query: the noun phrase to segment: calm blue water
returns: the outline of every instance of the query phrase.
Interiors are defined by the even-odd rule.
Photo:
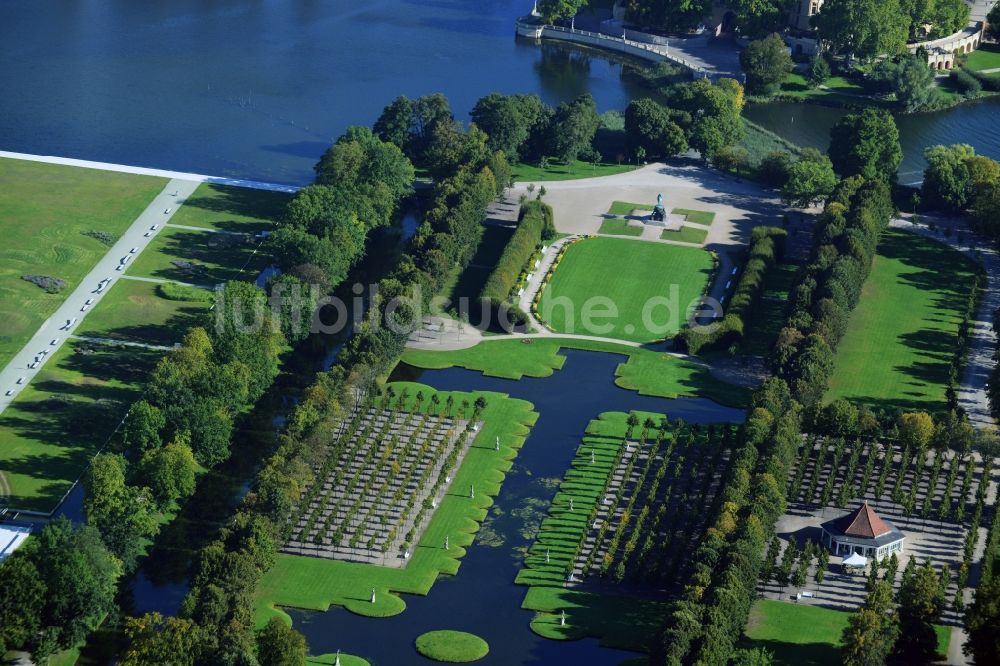
[[[308,0],[175,0],[171,2],[48,0],[5,0],[0,11],[0,149],[72,157],[296,184],[311,182],[311,168],[328,143],[350,124],[370,124],[393,97],[443,92],[450,98],[457,116],[464,121],[475,100],[491,91],[537,93],[549,104],[569,100],[586,91],[594,95],[601,110],[624,108],[633,94],[647,94],[622,79],[622,65],[567,47],[516,42],[513,36],[513,19],[531,9],[531,0],[367,0],[363,2]],[[986,102],[940,113],[911,116],[900,121],[905,155],[902,172],[922,170],[922,148],[938,143],[968,142],[990,157],[1000,158],[999,102]],[[749,110],[750,117],[803,146],[822,144],[839,111],[804,105],[770,105]]]
[[[311,182],[313,165],[330,141],[351,124],[371,124],[392,98],[442,92],[450,98],[457,116],[464,121],[475,100],[491,91],[536,93],[551,104],[590,91],[602,110],[625,107],[630,96],[621,79],[621,65],[559,47],[539,47],[514,41],[513,20],[531,9],[531,0],[367,0],[360,2],[305,0],[177,0],[170,2],[43,0],[6,0],[0,10],[0,149],[301,184]]]
[[[477,372],[460,369],[417,371],[403,367],[395,372],[393,379],[414,379],[440,390],[491,390],[531,401],[540,415],[503,484],[495,505],[501,515],[491,527],[505,538],[501,546],[476,544],[468,548],[457,576],[441,576],[426,597],[404,595],[408,609],[393,618],[365,618],[336,607],[325,613],[289,609],[295,627],[306,635],[312,654],[341,651],[366,657],[374,666],[436,663],[416,655],[412,644],[418,635],[435,629],[454,629],[472,632],[488,641],[491,653],[479,663],[499,666],[577,664],[592,666],[617,666],[629,653],[600,647],[595,639],[566,642],[538,638],[528,627],[534,613],[519,609],[528,588],[513,583],[521,564],[520,549],[531,543],[520,534],[524,521],[511,512],[533,501],[546,507],[556,491],[539,480],[561,478],[572,459],[588,422],[603,412],[641,410],[663,413],[694,423],[743,421],[743,412],[700,399],[669,400],[642,396],[613,385],[614,370],[624,357],[604,353],[564,350],[567,359],[562,369],[545,378],[515,381],[486,377]]]
[[[899,182],[906,184],[921,180],[926,163],[923,157],[924,148],[934,145],[964,143],[972,145],[978,153],[1000,161],[1000,99],[990,99],[979,102],[966,104],[944,111],[896,116],[904,156],[899,169]],[[846,111],[839,109],[814,105],[782,102],[751,106],[744,112],[748,118],[798,145],[815,147],[825,152],[829,144],[829,130]]]

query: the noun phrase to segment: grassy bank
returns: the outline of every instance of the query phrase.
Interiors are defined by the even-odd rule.
[[[706,397],[721,404],[739,407],[745,405],[749,394],[746,389],[721,382],[713,377],[705,366],[653,350],[593,340],[562,338],[492,339],[466,349],[440,352],[436,351],[407,350],[401,360],[419,368],[434,369],[460,367],[481,372],[485,375],[517,380],[523,377],[546,377],[563,367],[566,357],[558,353],[563,348],[619,354],[628,358],[616,370],[615,383],[623,389],[636,391],[643,395],[668,398],[687,397]]]
[[[0,230],[4,239],[0,252],[0,366],[5,365],[57,308],[108,250],[109,245],[85,233],[100,232],[112,241],[117,239],[165,186],[167,179],[0,158]],[[48,276],[65,280],[61,293],[51,294],[20,277],[27,274]]]
[[[544,168],[524,163],[516,163],[513,167],[513,179],[518,182],[533,182],[570,180],[620,174],[634,169],[635,165],[602,163],[594,164],[580,160],[576,160],[568,164],[550,159],[549,166]]]
[[[560,640],[571,640],[586,637],[598,638],[603,645],[642,652],[649,651],[649,640],[656,636],[672,607],[668,600],[599,594],[564,587],[565,576],[582,537],[587,532],[590,512],[600,500],[605,481],[614,466],[617,452],[627,428],[625,413],[612,412],[601,415],[588,426],[587,432],[571,466],[564,477],[547,515],[516,579],[517,583],[530,586],[521,608],[537,611],[530,628],[543,637]],[[636,412],[641,422],[649,415],[658,421],[662,416]],[[562,509],[571,498],[575,508],[571,513]],[[561,619],[563,610],[566,614],[565,626]]]
[[[83,471],[89,460],[105,443],[131,403],[137,398],[146,377],[162,353],[143,349],[102,346],[91,347],[83,343],[67,341],[0,417],[0,465],[9,507],[47,512],[51,511]]]

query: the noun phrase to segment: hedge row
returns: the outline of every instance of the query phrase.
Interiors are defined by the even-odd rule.
[[[524,268],[544,239],[551,238],[553,229],[553,212],[550,206],[538,200],[524,202],[521,207],[518,226],[509,240],[494,269],[488,278],[480,294],[481,299],[495,303],[505,302],[509,300]]]
[[[748,258],[722,321],[709,326],[698,326],[685,328],[677,336],[677,343],[691,354],[714,349],[726,348],[741,341],[749,319],[763,291],[765,273],[782,257],[787,231],[776,227],[758,227],[753,230]]]
[[[813,257],[798,289],[774,359],[775,376],[766,380],[753,396],[742,445],[733,452],[733,462],[721,491],[721,509],[691,560],[689,577],[684,592],[652,653],[649,663],[677,665],[692,663],[723,666],[733,660],[756,593],[756,585],[765,561],[765,544],[774,536],[776,521],[785,510],[788,471],[794,460],[801,435],[802,405],[815,405],[824,392],[832,363],[832,352],[842,333],[838,320],[845,318],[856,303],[870,266],[880,233],[888,223],[892,210],[888,189],[884,183],[848,179],[840,185],[822,215],[815,238]]]
[[[859,300],[862,288],[869,274],[879,238],[895,211],[888,186],[880,181],[864,181],[857,176],[841,181],[818,220],[813,254],[800,282],[790,296],[790,316],[780,334],[771,359],[774,373],[786,379],[796,399],[809,409],[818,405],[824,393],[834,366],[835,350],[846,331],[850,315]]]

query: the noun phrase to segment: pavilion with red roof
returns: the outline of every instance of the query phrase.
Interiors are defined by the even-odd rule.
[[[894,553],[902,550],[905,537],[892,523],[879,517],[875,511],[865,502],[855,510],[845,515],[822,524],[822,541],[834,555],[845,556],[855,553],[878,561]]]

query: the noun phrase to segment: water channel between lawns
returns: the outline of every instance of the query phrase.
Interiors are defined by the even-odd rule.
[[[435,629],[453,629],[471,632],[487,640],[491,653],[479,663],[501,665],[586,664],[590,666],[613,666],[630,657],[631,653],[599,647],[597,640],[557,641],[539,638],[528,627],[533,614],[520,608],[527,588],[513,582],[521,563],[521,554],[530,541],[522,532],[527,525],[538,523],[557,489],[552,481],[560,479],[568,467],[589,421],[603,412],[639,410],[661,413],[693,423],[743,420],[743,411],[721,406],[706,399],[665,399],[648,397],[618,388],[612,381],[616,367],[625,357],[606,353],[565,350],[566,364],[547,378],[527,378],[515,381],[486,377],[481,373],[457,368],[423,371],[403,365],[394,372],[392,380],[415,380],[439,390],[485,390],[501,392],[532,402],[540,415],[503,484],[487,522],[461,562],[458,576],[440,576],[427,597],[404,595],[408,609],[392,618],[365,618],[335,607],[324,613],[287,608],[296,628],[306,635],[312,655],[340,651],[365,657],[375,666],[434,663],[416,654],[412,643],[419,634]]]

